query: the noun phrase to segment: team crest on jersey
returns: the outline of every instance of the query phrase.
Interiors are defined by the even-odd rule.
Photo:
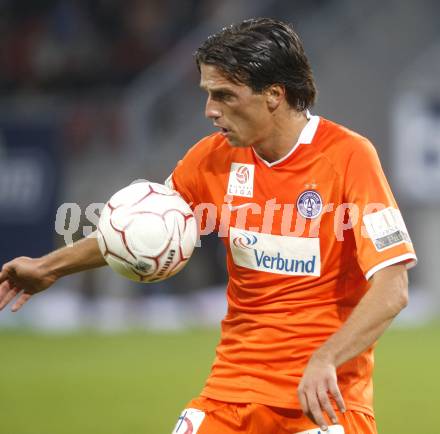
[[[234,196],[249,197],[253,197],[254,171],[254,164],[249,164],[237,163],[233,162],[231,165],[229,178],[228,183],[228,187],[227,194]]]
[[[313,219],[317,217],[321,214],[323,208],[323,204],[322,199],[320,195],[317,191],[313,190],[306,190],[298,196],[297,205],[297,209],[301,216],[308,218]]]

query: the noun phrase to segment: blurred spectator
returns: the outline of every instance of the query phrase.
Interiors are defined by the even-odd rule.
[[[66,93],[92,89],[98,91],[103,89],[127,84],[171,46],[202,18],[207,16],[206,7],[201,0],[28,0],[17,1],[5,0],[0,4],[0,29],[2,36],[0,43],[0,92],[10,94],[21,91]]]

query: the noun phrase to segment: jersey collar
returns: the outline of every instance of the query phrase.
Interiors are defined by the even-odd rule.
[[[320,118],[319,116],[313,115],[312,116],[307,109],[306,114],[308,121],[301,132],[297,141],[290,151],[286,155],[280,159],[270,163],[268,162],[258,155],[256,151],[252,148],[253,151],[257,158],[263,162],[266,166],[271,167],[281,163],[287,159],[293,154],[300,144],[311,144],[317,130]]]

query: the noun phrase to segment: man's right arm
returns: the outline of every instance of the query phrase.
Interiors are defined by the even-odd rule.
[[[0,311],[18,295],[18,298],[12,307],[13,312],[17,311],[28,301],[31,296],[48,288],[61,277],[78,272],[99,267],[107,264],[106,263],[99,249],[97,240],[93,237],[89,237],[76,242],[73,246],[62,248],[40,258],[19,257],[5,264],[2,268],[0,274]]]

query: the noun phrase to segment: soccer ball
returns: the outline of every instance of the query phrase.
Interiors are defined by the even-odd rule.
[[[197,239],[197,226],[195,217],[189,206],[178,193],[163,185],[146,181],[140,181],[132,184],[115,193],[105,205],[100,217],[97,233],[97,239],[102,254],[109,266],[120,275],[138,282],[157,282],[168,278],[174,275],[183,268],[188,261],[194,249]]]

